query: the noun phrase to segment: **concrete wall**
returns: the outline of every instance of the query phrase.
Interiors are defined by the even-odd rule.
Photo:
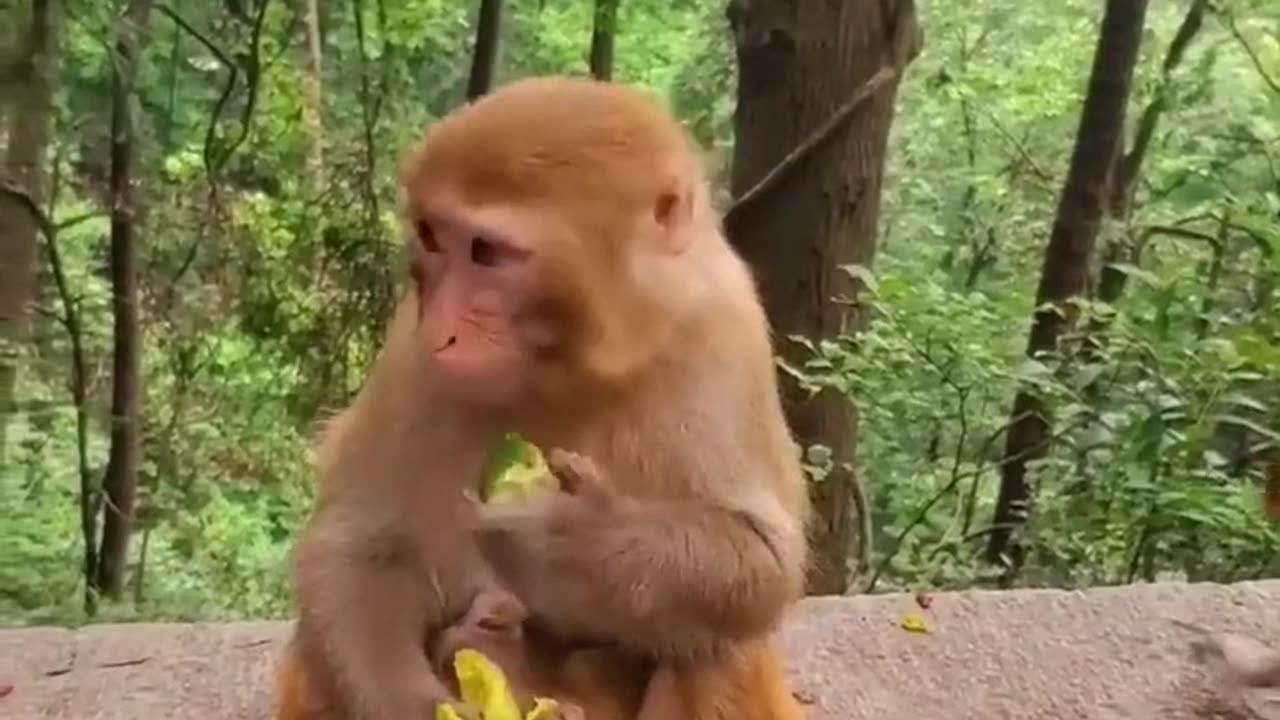
[[[929,610],[921,610],[910,595],[806,600],[791,616],[783,633],[799,696],[810,704],[812,720],[930,720],[1067,719],[1190,720],[1194,718],[1280,718],[1280,686],[1241,695],[1193,659],[1190,648],[1197,635],[1173,621],[1193,622],[1215,631],[1232,631],[1280,648],[1280,580],[1226,586],[1161,584],[1084,591],[965,592],[933,595]],[[0,719],[62,718],[111,720],[268,719],[271,707],[271,670],[289,626],[278,623],[103,625],[73,630],[46,628],[0,630],[0,685],[13,687],[0,701]],[[900,624],[907,613],[923,614],[930,630],[926,633],[907,632]],[[1241,698],[1274,715],[1251,716]]]

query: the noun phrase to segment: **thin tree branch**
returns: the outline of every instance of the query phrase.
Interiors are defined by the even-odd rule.
[[[89,462],[87,401],[88,391],[88,364],[84,347],[78,299],[72,295],[62,261],[57,240],[57,228],[45,220],[45,246],[56,289],[62,305],[62,314],[59,320],[66,331],[71,345],[71,393],[75,408],[76,450],[80,492],[79,496],[81,528],[84,544],[83,569],[84,577],[89,581],[96,575],[98,561],[96,519],[100,504],[100,494]],[[96,597],[93,583],[86,582],[85,606],[90,613],[94,612]]]
[[[105,217],[105,213],[97,211],[83,213],[64,220],[57,221],[55,225],[54,229],[59,232],[72,228],[89,220]]]
[[[263,0],[257,11],[257,17],[253,19],[253,30],[246,68],[244,68],[244,107],[241,111],[241,124],[238,135],[224,149],[214,168],[220,172],[248,137],[253,118],[253,112],[257,107],[257,88],[261,74],[262,30],[266,22],[266,10],[271,4],[271,0]]]
[[[0,185],[0,193],[16,201],[22,205],[39,227],[43,235],[47,238],[53,236],[56,230],[48,215],[40,208],[38,203],[24,190],[16,186],[6,183]]]
[[[357,51],[360,69],[359,76],[360,84],[359,95],[361,100],[365,166],[362,181],[362,188],[371,217],[376,217],[378,210],[378,200],[374,185],[373,178],[376,171],[376,147],[375,134],[378,117],[385,93],[385,85],[380,81],[377,96],[373,95],[368,69],[368,59],[363,18],[364,11],[363,0],[354,0],[353,11],[357,43]],[[380,5],[379,19],[381,24],[384,18]]]
[[[1204,16],[1209,6],[1209,0],[1194,0],[1169,46],[1162,63],[1160,80],[1152,99],[1143,110],[1137,125],[1131,149],[1121,157],[1112,185],[1110,203],[1112,215],[1121,216],[1129,206],[1135,182],[1162,116],[1168,106],[1173,73],[1182,61],[1189,46],[1202,27]]]
[[[1004,126],[993,112],[986,109],[983,113],[996,131],[1011,145],[1037,178],[1046,183],[1053,181],[1053,175],[1042,168],[1028,150],[1024,141],[1018,139]]]
[[[167,5],[159,4],[158,9],[189,34],[210,50],[229,71],[228,78],[216,103],[206,132],[203,157],[207,175],[212,189],[216,175],[247,138],[256,106],[261,65],[260,58],[262,33],[265,25],[265,16],[271,0],[262,0],[253,24],[250,52],[244,67],[234,61],[208,38]],[[217,148],[217,128],[236,85],[241,69],[246,77],[246,98],[244,107],[241,112],[239,132],[234,139],[221,149]]]
[[[270,0],[262,0],[252,31],[251,49],[248,59],[249,66],[245,69],[247,96],[240,120],[240,134],[225,150],[219,168],[223,165],[245,141],[249,133],[253,114],[256,108],[259,86],[261,63],[261,43],[265,22],[266,11],[271,3]]]
[[[205,135],[202,158],[211,192],[216,199],[216,186],[215,179],[218,169],[215,150],[220,119],[238,81],[239,67],[227,54],[168,6],[159,3],[156,8],[207,48],[228,69],[228,76],[213,110]]]
[[[179,27],[201,43],[225,65],[234,68],[235,64],[217,45],[167,5],[159,4],[155,8],[168,17]]]
[[[1168,236],[1205,242],[1215,247],[1219,247],[1219,239],[1215,235],[1182,227],[1165,225],[1148,225],[1140,228],[1140,232],[1135,249],[1135,259],[1139,257],[1152,237],[1157,236]]]
[[[1240,30],[1233,15],[1229,12],[1225,12],[1220,15],[1231,33],[1249,57],[1257,72],[1264,82],[1274,92],[1280,95],[1280,83],[1269,75],[1256,52]]]
[[[781,160],[752,187],[740,195],[725,213],[723,222],[727,225],[732,223],[745,209],[776,188],[784,177],[804,160],[816,149],[835,134],[852,116],[854,112],[883,86],[898,75],[898,70],[891,66],[883,66],[864,83],[816,129]]]

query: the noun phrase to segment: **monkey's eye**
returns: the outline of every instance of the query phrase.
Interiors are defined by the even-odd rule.
[[[427,222],[419,220],[416,224],[416,232],[419,240],[424,250],[430,253],[439,252],[440,249],[433,230]]]
[[[494,242],[478,237],[471,240],[470,253],[471,260],[474,264],[489,267],[495,266],[499,261],[501,253],[501,248]]]

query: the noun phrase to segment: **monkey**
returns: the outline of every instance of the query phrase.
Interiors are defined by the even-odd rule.
[[[803,716],[789,710],[798,707],[786,692],[786,676],[777,654],[766,648],[737,655],[728,671],[694,666],[677,673],[672,667],[654,667],[636,656],[620,657],[603,649],[571,645],[543,636],[531,644],[525,641],[523,623],[528,614],[518,599],[503,590],[491,587],[480,590],[463,617],[438,635],[427,657],[435,674],[448,682],[450,692],[457,695],[457,680],[448,664],[459,648],[468,647],[481,651],[503,669],[521,707],[531,707],[538,696],[559,700],[562,720],[672,720],[676,718],[732,717],[744,720],[797,720]],[[332,717],[304,671],[280,672],[277,717],[283,720]],[[593,466],[583,458],[553,451],[547,464],[566,492],[580,492],[585,482],[598,483]],[[732,712],[717,715],[714,709],[694,711],[699,705],[716,699]],[[634,682],[646,672],[656,673],[645,687]]]
[[[351,407],[339,415],[322,439],[319,501],[295,548],[294,579],[299,618],[282,673],[303,673],[301,687],[318,693],[331,717],[422,717],[453,698],[422,645],[460,625],[482,592],[501,587],[523,606],[522,638],[537,666],[544,637],[572,648],[552,674],[572,668],[576,653],[588,653],[623,668],[638,657],[652,667],[601,691],[626,705],[625,720],[640,717],[632,697],[664,699],[668,718],[787,720],[804,716],[786,685],[774,637],[783,612],[801,594],[807,563],[808,497],[798,451],[782,414],[768,323],[750,270],[725,239],[697,152],[685,130],[649,94],[626,86],[580,78],[531,78],[509,84],[437,121],[401,171],[412,282],[388,328],[388,339]],[[498,435],[512,429],[543,450],[557,448],[593,462],[607,479],[518,503],[476,507],[465,499]],[[587,706],[587,718],[614,717]]]

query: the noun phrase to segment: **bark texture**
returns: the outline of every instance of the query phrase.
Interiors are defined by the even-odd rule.
[[[323,40],[321,32],[318,0],[305,0],[304,8],[307,48],[306,101],[303,105],[303,117],[309,140],[309,145],[306,160],[306,172],[312,194],[318,196],[324,192],[326,184],[324,171],[323,72]]]
[[[590,72],[595,78],[608,81],[612,79],[613,73],[614,51],[617,26],[617,17],[620,0],[596,0],[595,4],[589,61]]]
[[[5,14],[12,20],[26,24],[19,36],[26,40],[15,56],[11,87],[5,89],[6,108],[2,118],[7,123],[4,136],[7,141],[0,182],[25,195],[35,208],[43,210],[47,202],[47,152],[54,113],[53,94],[59,54],[62,7],[59,0],[31,0],[26,7]],[[25,201],[8,194],[0,194],[0,469],[7,467],[7,426],[14,409],[14,393],[21,346],[27,341],[29,308],[37,289],[37,254],[39,239],[39,220]]]
[[[473,100],[487,93],[493,84],[499,56],[499,46],[503,5],[503,0],[481,0],[477,21],[476,35],[471,67],[467,89],[467,100]]]
[[[833,298],[854,292],[851,279],[836,267],[850,262],[870,266],[875,252],[885,154],[899,75],[893,74],[851,112],[844,111],[867,82],[887,67],[901,69],[918,50],[919,36],[913,4],[908,0],[858,0],[796,3],[792,0],[742,0],[731,4],[727,12],[734,32],[739,71],[739,97],[735,118],[736,144],[730,188],[740,204],[726,218],[731,239],[754,268],[781,354],[794,363],[804,363],[804,350],[785,339],[793,334],[822,339],[853,330],[864,318]],[[785,373],[781,378],[788,419],[802,446],[821,444],[831,448],[838,469],[811,488],[816,512],[811,537],[815,553],[808,589],[811,594],[844,593],[850,581],[849,563],[859,486],[851,468],[856,442],[857,412],[847,397],[824,393],[810,399]]]
[[[139,414],[141,335],[138,301],[138,191],[136,133],[130,100],[137,67],[138,41],[151,9],[151,0],[131,0],[118,27],[115,46],[116,62],[112,78],[110,166],[110,270],[113,292],[112,300],[114,339],[110,447],[107,467],[103,479],[103,523],[96,582],[97,590],[108,597],[118,598],[122,591],[132,524],[140,455]]]

